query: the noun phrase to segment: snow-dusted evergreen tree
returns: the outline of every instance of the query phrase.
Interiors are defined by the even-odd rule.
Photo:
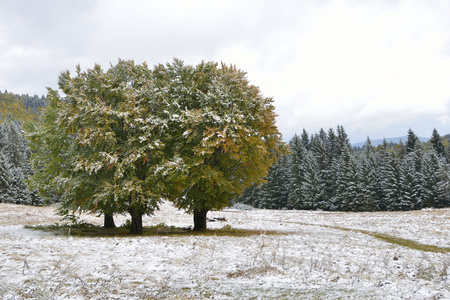
[[[332,127],[328,131],[327,138],[325,142],[325,147],[327,155],[327,165],[329,166],[332,164],[333,160],[339,158],[340,155],[342,151],[341,148],[341,142]]]
[[[432,133],[432,136],[430,140],[429,141],[431,148],[435,150],[438,155],[442,157],[445,157],[445,148],[442,142],[442,141],[441,137],[436,129],[434,129]]]
[[[301,209],[316,209],[323,206],[324,183],[323,185],[319,167],[319,166],[313,153],[308,151],[304,156],[303,169],[303,180],[301,184],[301,202],[298,203],[298,207]]]
[[[322,199],[320,204],[321,208],[326,209],[329,205],[329,200],[333,198],[335,189],[336,188],[334,175],[332,171],[332,167],[335,160],[339,158],[341,151],[339,142],[338,137],[335,132],[331,127],[328,131],[326,138],[323,142],[325,150],[325,164],[321,164],[317,167],[319,167],[321,183],[323,184],[323,188]]]
[[[397,210],[399,207],[399,201],[401,196],[400,173],[400,164],[398,160],[394,155],[393,151],[389,151],[388,152],[386,148],[382,154],[381,177],[382,200],[380,210]]]
[[[2,151],[8,159],[11,165],[20,169],[23,169],[27,163],[27,144],[25,140],[22,135],[21,121],[15,120],[8,120],[1,125],[0,138],[1,141],[0,144]]]
[[[420,143],[420,141],[416,134],[413,132],[411,128],[410,128],[407,133],[407,140],[405,145],[406,151],[406,153],[409,153],[414,151],[417,143]]]
[[[3,153],[4,152],[0,151],[0,203],[10,202],[12,198],[11,191],[12,180],[11,171],[11,167],[6,157]]]
[[[360,194],[359,196],[360,206],[359,210],[364,211],[373,211],[378,210],[381,201],[380,197],[381,193],[380,194],[381,185],[380,187],[379,164],[380,158],[374,147],[372,146],[369,138],[368,138],[364,147],[361,155],[358,160],[358,181]]]
[[[342,125],[338,125],[337,128],[337,138],[338,146],[337,148],[339,152],[338,154],[339,156],[344,152],[349,151],[350,148],[351,150],[351,146],[350,141],[346,132],[345,131],[344,127]]]
[[[422,169],[423,182],[422,186],[423,196],[423,206],[425,207],[440,208],[449,205],[449,199],[448,188],[449,182],[448,169],[448,165],[444,158],[440,157],[436,151],[432,150],[425,153],[423,160]]]
[[[268,174],[266,178],[267,182],[263,184],[259,194],[260,200],[259,198],[260,204],[257,206],[269,209],[280,209],[288,207],[289,187],[289,168],[288,164],[289,156],[285,156],[279,160],[277,165],[272,166],[269,170]]]
[[[401,160],[407,155],[407,153],[405,145],[404,145],[402,140],[400,140],[399,144],[394,148],[395,150],[395,154],[398,159]],[[416,144],[417,146],[417,143]]]
[[[288,192],[288,207],[291,208],[298,209],[302,208],[302,204],[304,197],[302,190],[302,184],[304,180],[304,168],[305,156],[307,151],[304,143],[298,135],[294,135],[289,144],[291,152],[290,157],[290,172]]]
[[[256,185],[252,185],[251,187],[245,189],[243,194],[236,198],[231,201],[233,204],[237,203],[241,203],[260,208],[261,206],[261,198],[260,194],[261,190],[260,186]]]
[[[320,129],[319,133],[312,136],[309,145],[309,149],[314,155],[318,164],[320,170],[324,170],[327,168],[328,164],[328,155],[326,146],[327,140],[327,136],[326,132],[322,129]]]
[[[303,145],[306,150],[310,150],[309,146],[310,142],[310,140],[308,132],[304,129],[302,131],[301,137],[301,141]]]
[[[399,198],[399,201],[396,206],[396,210],[406,210],[419,209],[422,207],[421,190],[421,183],[420,178],[416,169],[416,162],[417,156],[416,152],[411,152],[403,159],[401,164],[400,173],[401,194]]]
[[[26,185],[25,181],[32,173],[28,160],[30,152],[26,141],[23,136],[22,125],[19,120],[11,120],[9,119],[0,125],[0,158],[2,166],[0,168],[2,185],[1,194],[2,201],[19,204],[36,205],[42,204],[42,199],[38,197],[31,197],[32,194]]]
[[[439,167],[437,171],[437,176],[438,180],[437,189],[440,201],[439,202],[439,208],[446,207],[450,207],[450,166],[446,161],[445,159],[441,158],[440,157],[440,162]]]
[[[351,211],[354,210],[358,211],[361,207],[360,198],[359,199],[360,194],[358,180],[358,168],[356,158],[348,148],[347,151],[342,152],[340,157],[335,162],[334,168],[336,177],[336,188],[333,200],[332,201],[335,210]]]

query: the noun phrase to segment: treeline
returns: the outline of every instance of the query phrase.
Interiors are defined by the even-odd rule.
[[[0,125],[0,202],[5,203],[11,203],[33,205],[43,205],[43,199],[39,197],[35,191],[30,191],[24,181],[33,173],[29,163],[30,151],[26,141],[22,134],[22,124],[20,120],[12,120],[8,119]]]
[[[450,181],[449,154],[438,132],[434,129],[430,142],[422,143],[412,130],[409,130],[406,143],[391,145],[385,142],[377,147],[372,146],[369,138],[362,150],[352,148],[343,126],[338,126],[336,130],[330,128],[327,133],[323,129],[318,133],[310,135],[304,130],[300,136],[296,135],[289,142],[291,154],[284,156],[278,163],[270,169],[265,183],[259,186],[254,186],[246,190],[243,195],[234,201],[260,208],[275,209],[293,209],[339,211],[400,211],[427,208],[438,208],[450,206]],[[448,140],[443,141],[448,145]]]
[[[24,181],[33,173],[29,163],[30,151],[28,144],[23,135],[23,124],[26,122],[38,123],[40,109],[47,105],[46,97],[23,95],[8,93],[5,89],[4,93],[0,92],[0,202],[33,205],[39,205],[43,204],[42,198],[38,196],[35,191],[30,191]]]

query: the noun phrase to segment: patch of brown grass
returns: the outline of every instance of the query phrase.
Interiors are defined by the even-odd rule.
[[[173,226],[169,226],[163,223],[148,227],[144,227],[143,234],[138,236],[224,236],[243,237],[257,235],[274,235],[289,234],[276,231],[237,229],[227,225],[219,229],[208,229],[201,231],[193,231],[189,228],[182,228]],[[125,227],[111,228],[107,228],[91,224],[84,223],[73,225],[65,224],[54,224],[52,225],[24,226],[28,229],[50,232],[56,235],[66,235],[82,237],[126,237],[130,236],[129,229]]]

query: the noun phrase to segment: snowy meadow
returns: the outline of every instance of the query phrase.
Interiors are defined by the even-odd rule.
[[[0,294],[3,299],[253,299],[450,299],[450,209],[397,212],[355,213],[308,211],[243,210],[231,209],[208,213],[210,219],[226,219],[208,223],[208,228],[217,229],[229,226],[236,229],[267,230],[271,232],[246,236],[193,235],[195,234],[115,237],[77,237],[27,229],[24,225],[42,225],[60,222],[52,207],[36,207],[0,204]],[[163,223],[169,226],[186,227],[192,225],[192,216],[174,208],[168,203],[164,203],[154,216],[144,218],[145,226]],[[103,219],[92,215],[81,215],[82,220],[94,224],[101,224]],[[116,225],[125,223],[128,216],[116,216]]]

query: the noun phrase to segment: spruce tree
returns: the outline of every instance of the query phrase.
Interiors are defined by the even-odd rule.
[[[301,141],[303,145],[303,146],[306,150],[310,150],[309,146],[310,142],[310,138],[308,133],[304,128],[302,131],[301,137]]]
[[[432,150],[425,153],[423,160],[422,169],[423,182],[422,186],[423,190],[423,207],[440,208],[448,205],[448,187],[449,183],[448,170],[448,165],[443,157],[442,159],[436,151]]]
[[[323,206],[323,201],[324,185],[321,178],[319,166],[316,160],[316,158],[311,152],[307,152],[304,159],[303,170],[304,168],[304,176],[303,180],[301,184],[301,188],[302,200],[298,208],[305,209],[314,209],[319,208]]]
[[[431,148],[435,150],[437,154],[441,157],[445,157],[445,148],[442,142],[442,140],[437,130],[435,128],[432,133],[432,135],[430,141],[429,141]]]
[[[349,150],[351,147],[350,141],[346,132],[345,131],[344,127],[342,125],[338,125],[337,128],[337,138],[339,155],[344,152]]]
[[[401,164],[400,173],[401,194],[399,200],[399,202],[396,207],[399,210],[405,210],[420,209],[422,205],[421,196],[421,186],[420,177],[417,176],[416,167],[416,158],[417,156],[415,152],[411,152],[403,159]]]
[[[379,156],[375,149],[371,144],[370,138],[368,138],[364,147],[363,146],[363,151],[358,160],[358,182],[359,188],[357,189],[361,192],[360,196],[360,211],[373,211],[377,210],[380,202],[380,189],[379,166]]]
[[[7,159],[3,153],[4,152],[0,151],[0,203],[4,203],[12,201],[11,200],[11,186],[12,184],[11,167]]]
[[[439,167],[437,171],[437,179],[438,177],[437,189],[439,197],[439,203],[438,207],[450,207],[450,166],[446,161],[445,159],[440,158],[439,163]]]
[[[241,195],[232,201],[233,205],[235,203],[241,203],[249,205],[255,207],[260,207],[260,187],[257,185],[253,185],[250,187],[245,189],[242,195]]]
[[[270,168],[266,179],[267,181],[262,187],[260,194],[261,200],[260,206],[264,208],[271,209],[282,209],[288,207],[289,184],[288,157],[289,156],[284,156],[279,160],[277,165],[275,165]]]
[[[385,151],[382,156],[381,182],[382,194],[383,200],[380,206],[381,210],[397,210],[399,207],[399,200],[401,195],[400,174],[400,165],[398,160],[395,156],[393,152]]]
[[[304,144],[298,135],[294,135],[294,136],[289,143],[290,149],[291,150],[289,186],[288,205],[289,208],[300,209],[303,201],[302,184],[304,180],[304,163],[306,151]]]
[[[411,128],[408,131],[407,136],[407,140],[405,145],[406,151],[406,153],[409,153],[414,151],[417,143],[420,143],[420,141],[416,134],[413,132]]]
[[[352,152],[348,148],[347,151],[341,153],[341,155],[336,164],[335,169],[338,169],[337,173],[336,182],[336,189],[334,202],[338,210],[349,211],[357,211],[361,210],[361,203],[359,186],[358,181],[358,169],[356,159]]]
[[[401,139],[399,143],[396,147],[395,145],[395,154],[398,159],[401,160],[405,157],[407,153],[405,145],[404,145],[402,140]],[[416,146],[417,148],[417,144],[416,142]]]

